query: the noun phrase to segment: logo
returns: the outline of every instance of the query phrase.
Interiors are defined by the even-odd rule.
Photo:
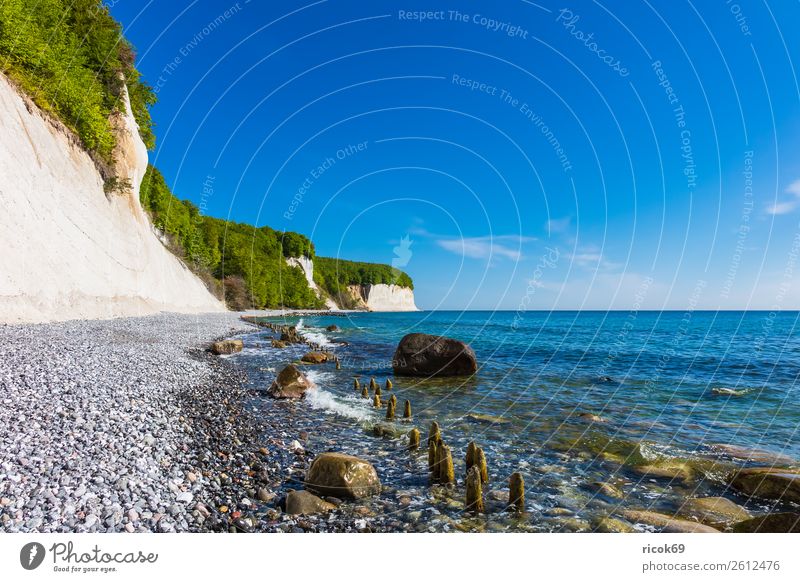
[[[44,560],[46,551],[43,545],[37,542],[30,542],[23,546],[20,552],[20,562],[23,568],[27,570],[33,570],[40,566]]]

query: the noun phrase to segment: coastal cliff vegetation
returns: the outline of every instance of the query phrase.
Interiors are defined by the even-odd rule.
[[[132,110],[139,126],[141,137],[149,149],[155,145],[155,138],[148,108],[155,103],[155,95],[134,67],[135,55],[133,47],[122,35],[122,29],[100,0],[37,0],[34,5],[23,0],[1,0],[0,5],[0,68],[42,109],[59,119],[78,136],[83,146],[98,160],[108,165],[111,161],[116,139],[110,121],[111,114],[120,109],[122,86],[127,86]]]

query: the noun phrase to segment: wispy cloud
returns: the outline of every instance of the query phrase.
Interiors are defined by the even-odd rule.
[[[562,233],[567,232],[571,225],[572,216],[567,216],[562,218],[556,219],[549,219],[545,225],[546,230],[551,234]]]
[[[534,241],[534,238],[515,235],[487,236],[455,238],[439,238],[435,241],[438,246],[450,252],[470,258],[479,259],[488,259],[494,257],[506,258],[512,260],[519,260],[523,257],[520,248],[523,243]]]
[[[575,252],[567,255],[568,260],[577,266],[585,269],[610,271],[620,268],[621,264],[608,260],[598,247],[589,245],[575,250]]]
[[[785,192],[792,195],[794,198],[773,204],[767,207],[766,212],[772,215],[782,215],[791,213],[800,207],[800,180],[795,180],[786,188]]]

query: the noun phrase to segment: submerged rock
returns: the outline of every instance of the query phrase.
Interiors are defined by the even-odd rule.
[[[635,523],[640,523],[653,526],[667,533],[719,533],[719,530],[712,527],[691,521],[681,519],[668,515],[650,511],[626,510],[620,513],[626,519]]]
[[[289,345],[284,341],[273,339],[271,341],[271,347],[273,348],[282,349],[287,347]]]
[[[292,515],[309,515],[329,512],[337,507],[333,504],[328,502],[307,491],[293,491],[288,492],[286,499],[286,513]]]
[[[340,453],[329,453],[321,453],[312,463],[306,476],[305,483],[306,488],[321,495],[332,496],[343,499],[356,499],[380,493],[381,489],[381,484],[376,471],[372,464],[360,458]]]
[[[778,466],[795,465],[798,463],[793,457],[780,453],[735,445],[718,443],[710,445],[713,450],[733,458],[771,466],[772,467]]]
[[[278,399],[299,399],[304,397],[307,390],[316,388],[315,384],[303,374],[299,370],[295,365],[290,364],[280,372],[268,391],[269,396]]]
[[[593,523],[593,531],[599,533],[630,533],[635,531],[633,527],[628,523],[621,520],[610,517],[603,517],[596,519]]]
[[[334,324],[333,324],[326,327],[326,331],[333,332],[339,331],[340,330],[339,327]]]
[[[464,416],[464,418],[470,421],[481,424],[496,424],[501,425],[510,424],[511,421],[502,417],[485,414],[471,413]]]
[[[687,517],[692,517],[705,524],[717,528],[726,528],[735,523],[750,519],[751,516],[749,512],[729,499],[722,497],[705,497],[689,499],[684,503],[679,512]]]
[[[395,375],[416,376],[454,376],[474,374],[477,370],[477,362],[474,351],[464,342],[450,338],[419,333],[411,333],[402,338],[395,352],[393,360],[393,366]]]
[[[735,472],[730,480],[730,485],[738,491],[747,495],[766,499],[800,503],[800,471],[789,469],[762,467],[760,468],[746,468]]]
[[[756,517],[740,522],[733,526],[734,533],[800,533],[800,513],[785,512]]]
[[[624,498],[624,493],[617,487],[609,483],[603,482],[594,482],[590,484],[590,488],[607,497],[613,498],[620,499]]]
[[[656,464],[632,466],[632,470],[642,476],[674,480],[678,479],[683,480],[691,480],[694,476],[694,472],[688,464],[681,462],[664,462]]]
[[[215,342],[211,344],[210,349],[211,352],[216,355],[227,355],[239,352],[241,352],[243,348],[243,341],[238,339],[233,340],[224,340]]]

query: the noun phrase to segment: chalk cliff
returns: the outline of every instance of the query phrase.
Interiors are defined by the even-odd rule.
[[[359,307],[371,311],[419,311],[416,306],[412,289],[396,285],[379,284],[375,285],[352,285],[348,287],[350,293],[354,300],[358,303]]]
[[[195,312],[223,311],[224,307],[206,288],[158,239],[147,216],[139,204],[139,187],[147,165],[147,154],[125,93],[125,110],[112,121],[117,131],[116,174],[131,185],[118,192],[104,193],[104,180],[89,155],[83,150],[72,133],[61,124],[42,113],[32,101],[17,90],[4,75],[0,74],[0,173],[3,177],[0,195],[0,322],[36,322],[85,318],[104,318],[150,314],[158,311]]]

